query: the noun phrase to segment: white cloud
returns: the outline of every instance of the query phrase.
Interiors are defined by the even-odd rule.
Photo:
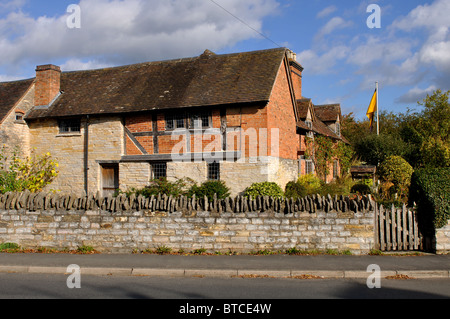
[[[85,63],[97,64],[100,59],[106,64],[117,64],[166,59],[200,54],[204,49],[217,50],[233,45],[242,40],[259,37],[259,35],[210,1],[184,0],[154,0],[150,1],[140,0],[81,0],[79,4],[81,8],[81,29],[68,29],[66,22],[69,12],[56,17],[33,17],[21,11],[11,13],[0,19],[0,53],[2,65],[17,65],[25,62],[38,63],[52,63],[56,60],[71,59],[66,67],[85,67]],[[265,17],[273,13],[278,7],[277,0],[252,0],[246,1],[234,0],[216,1],[218,3],[257,30],[262,31],[262,22]]]
[[[318,39],[329,34],[337,30],[346,28],[351,26],[353,22],[347,21],[346,22],[343,18],[339,17],[334,17],[325,24],[320,30],[317,35]]]
[[[400,97],[395,101],[398,103],[404,103],[408,104],[411,103],[415,103],[421,101],[425,98],[426,98],[427,94],[431,94],[435,91],[437,90],[437,86],[432,85],[431,86],[425,89],[421,89],[417,87],[414,88],[410,90],[405,94]]]
[[[337,9],[337,7],[333,5],[329,6],[320,11],[317,15],[317,18],[323,18],[330,15],[330,14],[334,13]]]
[[[307,50],[300,52],[297,56],[298,61],[300,62],[305,69],[305,73],[313,74],[316,75],[333,73],[333,69],[337,62],[347,57],[349,52],[349,48],[345,46],[336,46],[331,49],[323,54],[320,55],[312,50]]]

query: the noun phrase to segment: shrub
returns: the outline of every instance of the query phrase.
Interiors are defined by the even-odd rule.
[[[298,180],[298,183],[303,186],[306,190],[306,194],[308,195],[315,194],[319,192],[322,185],[322,183],[320,179],[316,176],[312,174],[307,174],[309,175],[305,175],[301,176]]]
[[[392,183],[395,191],[399,193],[400,198],[407,198],[412,175],[414,170],[410,164],[400,156],[390,156],[381,164],[380,171],[380,175],[383,180],[388,183]]]
[[[285,197],[290,198],[296,199],[305,197],[307,195],[305,186],[297,182],[292,181],[288,183],[285,188]]]
[[[158,194],[170,196],[177,197],[181,195],[185,195],[188,191],[188,187],[191,185],[192,181],[189,179],[179,179],[173,182],[169,181],[165,178],[161,178],[159,179],[155,179],[150,181],[149,185],[142,189],[132,189],[125,193],[129,195],[134,192],[137,196],[141,195],[145,197],[150,197],[153,195],[157,196]]]
[[[194,195],[199,198],[207,197],[209,201],[213,200],[215,193],[218,199],[222,199],[227,198],[230,194],[230,190],[223,181],[206,181],[199,186],[196,184],[192,185],[188,192],[188,196],[191,197]]]
[[[6,154],[7,150],[4,146],[0,151],[0,193],[13,192],[19,192],[26,189],[32,192],[38,192],[42,190],[48,185],[52,183],[59,173],[57,170],[58,165],[59,164],[52,160],[50,152],[42,155],[37,155],[33,153],[31,156],[24,159],[19,159],[19,151],[16,149],[13,150],[9,159]]]
[[[273,182],[262,182],[260,183],[254,183],[244,191],[244,196],[250,197],[254,198],[258,196],[268,196],[278,198],[285,196],[283,191],[279,185]]]
[[[440,228],[446,225],[448,220],[450,219],[450,168],[423,168],[415,171],[412,177],[409,198],[410,204],[416,203],[418,208],[419,224],[422,225],[426,233],[434,231],[434,228]]]

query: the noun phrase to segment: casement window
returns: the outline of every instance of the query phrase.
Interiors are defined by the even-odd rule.
[[[338,122],[337,121],[335,126],[336,128],[335,132],[339,137],[341,136],[341,132],[340,123]]]
[[[80,133],[81,131],[81,120],[79,119],[72,119],[68,120],[60,120],[59,123],[59,130],[60,134],[71,133]]]
[[[208,163],[208,180],[220,180],[220,163],[214,162],[212,163]]]
[[[167,163],[155,163],[153,164],[152,165],[152,175],[153,179],[167,178]]]
[[[339,163],[336,159],[333,164],[333,179],[337,179],[339,174]]]
[[[305,173],[306,175],[311,174],[315,173],[314,172],[314,165],[312,160],[310,159],[306,160],[305,161]]]
[[[187,128],[192,129],[199,127],[203,128],[207,128],[211,127],[212,121],[212,116],[210,111],[202,111],[198,112],[184,113],[184,112],[165,114],[166,126],[166,130],[171,130]]]
[[[186,118],[184,113],[175,113],[171,114],[166,114],[165,118],[166,120],[166,130],[172,130],[182,128],[186,128]]]
[[[191,129],[200,127],[203,128],[209,128],[211,123],[211,112],[205,111],[201,112],[199,112],[190,114],[190,127]]]

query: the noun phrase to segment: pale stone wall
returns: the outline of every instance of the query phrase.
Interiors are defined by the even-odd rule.
[[[53,119],[29,122],[31,145],[36,148],[36,153],[40,154],[49,152],[54,160],[59,164],[59,175],[49,188],[60,191],[63,193],[71,193],[80,194],[85,190],[84,169],[84,159],[85,119],[81,120],[81,132],[72,134],[59,134],[59,129],[57,120]],[[122,123],[120,118],[112,117],[106,117],[104,118],[91,118],[89,126],[89,192],[97,192],[101,187],[101,166],[98,161],[119,161],[124,153],[123,136],[124,132]]]
[[[257,158],[249,158],[241,159],[236,162],[230,162],[226,161],[221,163],[221,178],[231,190],[231,196],[235,196],[241,194],[248,187],[254,183],[269,182],[276,182],[283,190],[288,182],[297,180],[298,176],[298,161],[286,159],[282,159],[273,157],[259,157]]]
[[[18,110],[22,111],[26,113],[34,106],[34,84],[27,92],[23,97],[11,111],[1,124],[0,129],[0,144],[5,146],[10,150],[17,146],[20,152],[24,156],[30,156],[30,147],[29,130],[27,125],[25,121],[16,121],[16,111]]]
[[[207,162],[169,162],[167,165],[167,177],[169,181],[175,181],[179,178],[187,178],[192,179],[195,183],[200,184],[207,180]]]
[[[130,163],[120,163],[119,170],[120,189],[123,191],[131,190],[133,188],[140,189],[148,185],[151,178],[151,167],[149,163]]]
[[[446,254],[450,253],[450,219],[447,223],[447,225],[441,228],[436,230],[436,253],[441,254]]]
[[[181,249],[188,253],[196,249],[205,249],[210,252],[232,252],[247,253],[263,250],[276,251],[283,251],[293,248],[305,250],[327,250],[350,251],[355,254],[365,254],[374,248],[374,211],[345,213],[316,211],[315,213],[299,212],[288,214],[255,211],[243,213],[196,211],[185,213],[179,211],[171,213],[158,211],[134,210],[113,213],[101,210],[75,211],[52,210],[40,211],[12,211],[0,210],[0,242],[14,242],[25,248],[37,248],[42,247],[58,249],[76,249],[80,246],[88,245],[103,253],[126,253],[155,249],[162,246],[169,247],[175,252]]]

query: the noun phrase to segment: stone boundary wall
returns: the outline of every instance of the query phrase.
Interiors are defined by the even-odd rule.
[[[160,196],[149,198],[120,196],[116,198],[104,198],[92,195],[81,197],[63,196],[52,194],[39,194],[21,193],[0,195],[0,242],[14,242],[25,248],[39,248],[74,249],[84,245],[91,246],[102,253],[128,253],[161,247],[170,247],[174,251],[182,250],[189,252],[198,249],[205,249],[210,252],[236,252],[247,253],[261,250],[284,251],[291,248],[306,250],[323,250],[332,249],[342,251],[348,250],[355,254],[363,254],[369,252],[374,246],[374,202],[368,197],[352,200],[345,198],[313,196],[298,200],[282,200],[266,197],[260,197],[252,200],[241,197],[209,201],[205,199],[189,199],[182,197],[175,199],[165,196]]]

